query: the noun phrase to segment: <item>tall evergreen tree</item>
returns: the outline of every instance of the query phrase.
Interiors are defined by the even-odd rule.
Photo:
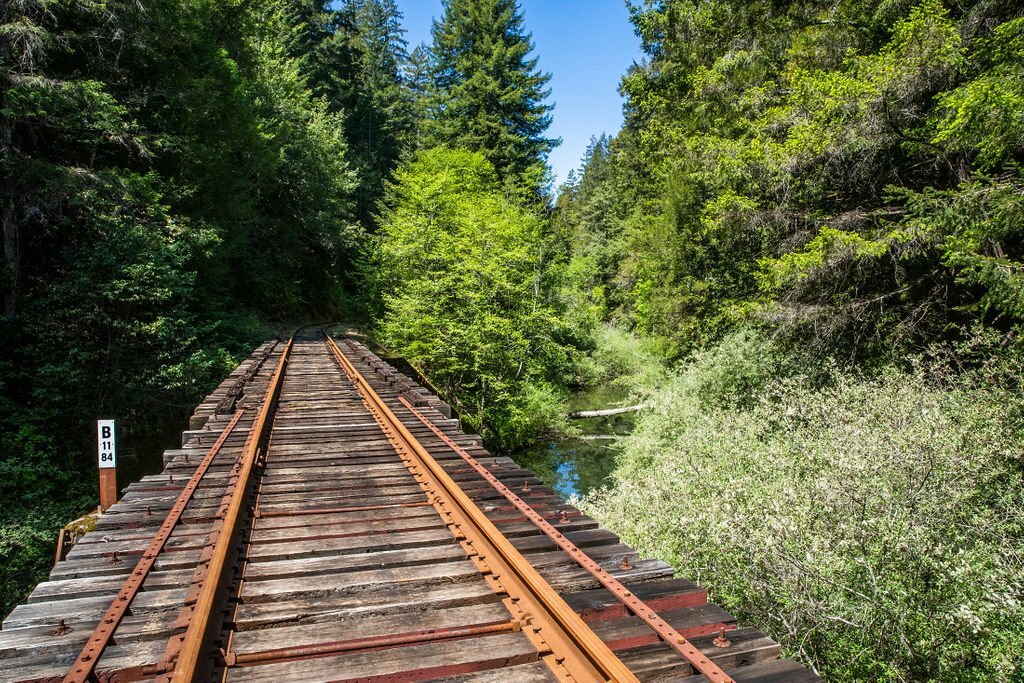
[[[350,60],[346,52],[333,38],[338,28],[339,14],[331,9],[328,0],[287,0],[282,3],[286,33],[283,41],[289,57],[298,61],[301,72],[314,94],[326,99],[335,111],[341,108],[340,90],[351,69]]]
[[[412,137],[413,97],[406,85],[404,74],[409,57],[401,23],[402,15],[395,0],[343,0],[335,10],[329,0],[286,0],[285,5],[287,55],[299,63],[301,71],[313,93],[325,100],[331,112],[344,112],[344,134],[349,146],[351,163],[357,174],[356,217],[364,225],[370,225],[385,182],[396,167],[400,156]]]
[[[383,191],[383,186],[397,165],[412,130],[412,115],[410,97],[403,78],[404,66],[408,59],[405,31],[401,24],[402,14],[394,0],[346,0],[339,13],[342,35],[338,35],[351,59],[351,68],[345,96],[346,132],[360,180],[357,202],[357,214],[364,224],[369,224]]]
[[[409,142],[412,149],[420,149],[426,146],[426,125],[430,117],[431,102],[433,90],[431,78],[431,53],[428,45],[421,42],[409,55],[405,65],[403,75],[410,102],[412,128]]]
[[[444,17],[433,25],[434,82],[437,94],[433,142],[482,152],[503,178],[532,176],[538,177],[549,153],[560,141],[543,136],[551,124],[552,105],[545,103],[551,92],[546,87],[551,75],[537,70],[537,57],[530,57],[534,45],[529,34],[524,33],[523,17],[516,0],[444,0]]]

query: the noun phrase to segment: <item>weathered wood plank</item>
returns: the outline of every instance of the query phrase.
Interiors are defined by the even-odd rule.
[[[285,646],[507,621],[510,615],[426,497],[321,342],[301,342],[295,347],[277,408],[259,494],[258,513],[245,537],[246,564],[238,601],[230,615],[234,652],[255,652]],[[723,667],[736,667],[738,681],[817,680],[803,668],[780,659],[778,643],[757,630],[731,628],[728,648],[715,646],[713,629],[735,625],[731,615],[708,602],[704,589],[673,576],[671,567],[657,560],[641,558],[614,534],[560,499],[532,473],[508,458],[487,453],[476,435],[463,434],[447,405],[368,352],[355,347],[358,368],[452,478],[595,631],[643,681],[690,680],[690,667],[503,497],[440,438],[406,411],[398,397],[409,397],[441,432],[453,439],[565,535]],[[34,591],[28,604],[15,608],[0,632],[0,668],[25,678],[63,673],[229,417],[235,404],[254,408],[260,404],[275,358],[266,345],[238,368],[198,407],[182,440],[185,447],[165,452],[165,471],[129,485],[120,501]],[[426,669],[438,680],[473,682],[554,680],[523,633],[511,633],[241,668],[229,672],[228,680],[321,680],[406,673]],[[253,419],[240,421],[209,470],[118,633],[116,643],[101,660],[100,670],[158,660],[175,623],[186,585],[205,544]],[[61,618],[72,631],[62,636],[51,635]],[[331,513],[324,508],[354,508]]]
[[[305,644],[314,644],[393,634],[409,633],[428,630],[494,624],[510,621],[511,616],[502,603],[484,603],[443,609],[412,609],[399,614],[388,614],[357,616],[349,616],[343,621],[331,621],[291,626],[281,626],[271,629],[249,630],[236,633],[232,643],[232,650],[241,653],[274,649],[282,643]]]
[[[258,683],[262,682],[275,683],[285,680],[319,683],[361,677],[394,675],[421,670],[435,670],[442,676],[445,669],[455,674],[460,667],[467,673],[474,670],[494,670],[534,661],[537,657],[536,649],[523,634],[515,633],[390,649],[344,656],[333,656],[301,661],[242,668],[228,672],[227,680],[234,682]]]
[[[239,605],[235,617],[239,630],[329,621],[336,621],[370,615],[399,614],[420,609],[439,609],[497,602],[499,598],[484,582],[438,583],[422,583],[410,582],[391,587],[383,587],[366,592],[265,602],[246,601]]]

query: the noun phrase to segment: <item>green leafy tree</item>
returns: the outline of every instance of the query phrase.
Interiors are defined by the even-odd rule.
[[[618,281],[621,265],[627,257],[628,244],[626,238],[630,208],[622,190],[621,156],[609,136],[603,134],[598,138],[592,138],[578,173],[573,173],[557,199],[553,222],[569,244],[571,277],[576,286],[584,292],[587,299],[601,310],[606,318],[617,318],[626,302],[622,298],[623,289]]]
[[[998,3],[948,7],[936,0],[900,5],[889,3],[698,3],[670,0],[632,5],[631,13],[648,59],[623,77],[627,123],[609,146],[614,162],[610,171],[597,164],[560,205],[573,224],[581,259],[615,222],[626,245],[604,277],[608,313],[661,340],[666,354],[677,357],[752,319],[780,331],[799,343],[869,363],[897,357],[981,320],[1008,332],[1021,323],[1015,293],[1021,265],[1020,233],[1014,230],[1022,148],[1020,109],[1021,20],[1008,5]],[[587,215],[593,194],[580,191],[590,174],[611,209]]]
[[[551,285],[545,258],[546,241],[540,218],[503,190],[495,170],[481,153],[437,148],[418,153],[412,162],[398,171],[383,212],[375,274],[384,309],[378,328],[384,342],[427,373],[446,396],[451,398],[464,419],[497,446],[513,447],[525,443],[565,418],[558,388],[572,372],[574,330],[566,328],[550,292]]]

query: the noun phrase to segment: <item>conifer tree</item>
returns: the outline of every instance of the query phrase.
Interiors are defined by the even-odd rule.
[[[482,152],[503,178],[532,176],[543,166],[548,154],[560,141],[543,136],[551,123],[552,105],[545,103],[551,92],[546,87],[551,75],[537,70],[537,57],[530,57],[534,47],[531,36],[523,31],[523,17],[516,0],[444,0],[444,17],[433,25],[434,82],[437,94],[433,142]]]
[[[403,76],[410,103],[411,119],[412,128],[409,142],[412,149],[420,149],[426,146],[426,129],[431,110],[431,101],[433,94],[433,89],[431,79],[431,54],[429,45],[421,43],[410,53],[403,70]]]
[[[351,70],[350,60],[346,51],[333,37],[338,28],[339,14],[331,9],[327,0],[288,0],[282,4],[287,32],[284,43],[288,57],[297,60],[302,74],[313,93],[326,99],[334,112],[341,108],[340,90]]]
[[[342,41],[351,63],[344,101],[347,137],[360,178],[360,186],[357,196],[357,215],[367,225],[382,194],[384,181],[390,177],[409,138],[412,130],[410,97],[403,78],[403,68],[408,59],[405,31],[401,24],[402,14],[394,0],[346,0],[339,11],[340,33],[336,40]]]
[[[344,113],[344,133],[349,146],[352,164],[357,173],[356,216],[363,225],[369,225],[383,190],[384,181],[389,178],[412,135],[413,99],[404,81],[405,66],[409,59],[400,10],[394,0],[343,0],[335,10],[327,0],[286,0],[287,37],[288,56],[296,59],[310,89],[325,100],[330,111]]]

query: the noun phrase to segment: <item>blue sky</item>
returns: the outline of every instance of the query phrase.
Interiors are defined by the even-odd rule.
[[[633,62],[640,60],[639,40],[635,35],[623,0],[520,0],[526,31],[532,33],[536,46],[534,56],[539,56],[539,68],[553,75],[549,85],[552,90],[551,101],[555,103],[554,120],[548,135],[562,138],[562,145],[551,154],[550,162],[560,183],[568,172],[578,166],[591,136],[617,133],[622,123],[622,100],[618,93],[619,79]],[[398,0],[411,49],[421,42],[431,43],[430,28],[432,19],[442,14],[441,0]]]

